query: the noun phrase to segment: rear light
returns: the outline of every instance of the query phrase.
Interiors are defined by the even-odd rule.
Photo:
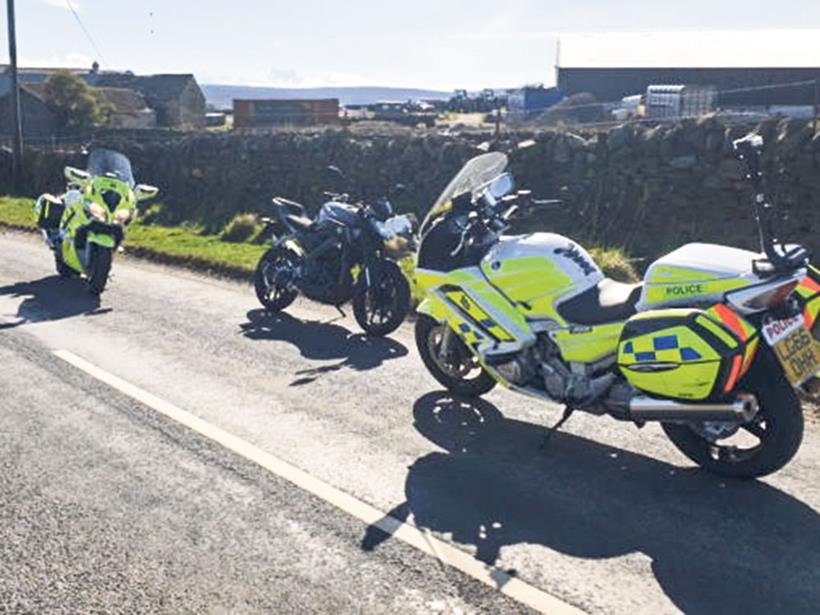
[[[798,281],[791,281],[782,285],[769,290],[751,299],[745,303],[746,307],[756,310],[770,309],[778,306],[787,301],[798,286]]]

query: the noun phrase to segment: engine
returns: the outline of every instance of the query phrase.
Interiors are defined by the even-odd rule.
[[[300,280],[299,285],[302,291],[308,298],[320,302],[333,305],[340,305],[350,300],[353,296],[354,286],[352,274],[349,267],[343,267],[342,261],[343,257],[341,246],[321,254],[318,258],[311,259],[308,255],[300,269]]]
[[[554,401],[571,405],[584,406],[592,404],[602,398],[615,382],[616,376],[612,369],[616,359],[610,358],[593,365],[579,364],[568,364],[564,362],[556,345],[546,335],[542,334],[534,347],[527,349],[510,361],[494,367],[499,374],[510,382],[520,387],[542,390]]]

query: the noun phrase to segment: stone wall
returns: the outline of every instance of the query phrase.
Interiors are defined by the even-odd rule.
[[[324,170],[329,163],[342,167],[351,178],[350,192],[372,198],[385,193],[396,183],[405,183],[409,191],[396,201],[399,209],[423,214],[464,161],[490,147],[510,152],[512,169],[520,186],[531,188],[539,198],[563,198],[565,206],[522,213],[516,230],[547,229],[571,235],[580,240],[627,248],[635,256],[651,258],[686,241],[714,241],[754,248],[756,237],[751,195],[731,154],[731,141],[756,127],[724,124],[714,117],[655,127],[632,124],[605,131],[572,133],[564,131],[507,134],[495,143],[481,143],[485,137],[474,135],[451,136],[432,133],[356,134],[341,130],[316,133],[287,132],[264,136],[199,134],[189,136],[138,138],[126,135],[109,134],[96,137],[95,144],[120,149],[131,157],[139,181],[159,185],[169,221],[194,220],[216,229],[238,212],[269,212],[270,197],[279,195],[303,202],[313,211],[322,201],[322,191],[333,187]],[[771,121],[757,127],[767,140],[766,164],[770,193],[781,209],[783,236],[820,252],[820,138],[806,121]],[[61,166],[84,163],[82,154],[32,150],[27,154],[27,193],[61,189]],[[0,153],[0,193],[10,193],[8,153]]]

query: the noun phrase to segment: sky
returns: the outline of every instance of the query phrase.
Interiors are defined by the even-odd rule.
[[[301,0],[16,0],[19,65],[88,67],[96,58],[104,68],[142,73],[193,72],[200,83],[299,87],[372,85],[452,90],[456,88],[511,87],[532,83],[554,83],[557,41],[565,36],[564,58],[571,52],[590,61],[632,62],[647,55],[641,37],[675,30],[677,43],[663,52],[683,65],[697,57],[701,63],[713,58],[718,66],[745,56],[775,56],[781,61],[801,66],[812,55],[820,67],[820,0],[494,0],[349,0],[341,1]],[[0,64],[7,61],[6,17],[0,4]],[[68,7],[71,2],[94,42],[90,42]],[[749,38],[721,37],[720,31],[747,32]],[[817,32],[793,36],[784,30],[817,28]],[[781,31],[771,40],[761,30]],[[800,39],[803,44],[790,46],[790,41]],[[716,31],[704,39],[703,32]]]

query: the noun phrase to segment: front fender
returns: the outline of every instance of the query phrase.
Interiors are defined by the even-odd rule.
[[[420,314],[427,316],[439,322],[443,322],[448,320],[449,307],[440,299],[434,295],[428,295],[419,305],[416,311]]]
[[[89,232],[87,239],[87,243],[95,244],[102,247],[114,249],[116,245],[116,240],[111,235],[100,233],[93,233]]]

